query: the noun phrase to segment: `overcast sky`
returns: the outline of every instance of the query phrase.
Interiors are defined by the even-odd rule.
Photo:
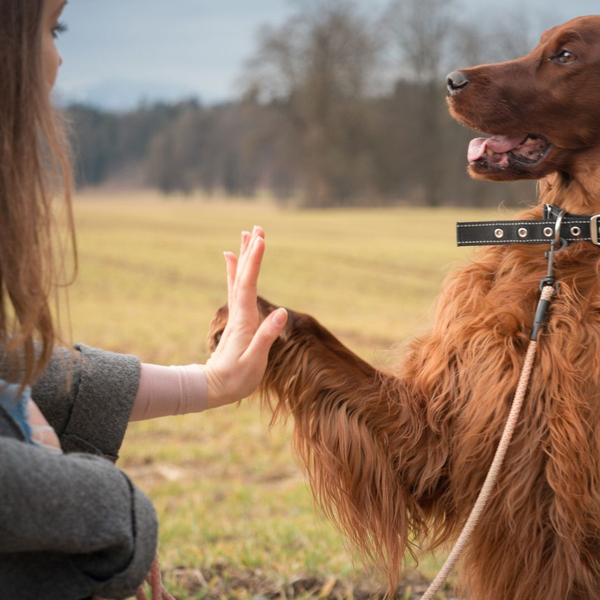
[[[287,0],[69,0],[63,19],[70,29],[57,41],[64,60],[59,79],[59,88],[64,98],[86,100],[110,108],[128,108],[142,100],[173,99],[195,95],[208,104],[236,97],[235,82],[242,70],[244,61],[254,52],[257,28],[266,23],[276,25],[284,21],[293,11],[293,4]],[[461,0],[466,10],[475,13],[491,9],[496,12],[503,8],[521,10],[523,6],[534,22],[542,22],[545,14],[555,15],[561,21],[586,14],[600,13],[600,0],[501,0]],[[358,5],[376,13],[388,4],[388,0],[357,0]]]

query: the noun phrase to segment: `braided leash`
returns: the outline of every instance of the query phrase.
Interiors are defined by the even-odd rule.
[[[472,534],[482,515],[496,483],[512,437],[522,406],[529,382],[537,349],[538,343],[536,339],[532,339],[529,345],[516,392],[506,424],[492,463],[475,504],[455,545],[440,571],[420,600],[432,600],[446,578],[457,562],[461,554],[468,543]],[[544,303],[544,312],[554,292],[554,285],[543,285],[542,290],[540,304]]]
[[[496,483],[518,420],[530,379],[538,345],[536,338],[548,305],[554,292],[554,285],[542,285],[542,291],[532,338],[529,344],[513,402],[497,449],[493,460],[475,504],[455,545],[440,571],[420,600],[433,600],[437,592],[457,562],[469,541],[474,530],[481,518]],[[155,557],[150,571],[146,578],[146,582],[150,585],[152,594],[151,600],[176,600],[163,586],[159,566],[158,557]],[[136,595],[136,600],[148,600],[143,585],[138,588]],[[103,600],[97,596],[92,600]]]
[[[150,570],[145,580],[149,585],[151,589],[151,596],[150,600],[176,600],[164,587],[162,582],[158,557],[155,557]],[[136,596],[136,600],[148,600],[143,584],[137,589]],[[100,597],[96,596],[92,600],[102,600]]]
[[[161,576],[158,555],[154,560],[150,571],[145,581],[150,585],[152,594],[151,596],[151,600],[176,600],[163,586]],[[137,589],[136,600],[148,600],[142,585]]]

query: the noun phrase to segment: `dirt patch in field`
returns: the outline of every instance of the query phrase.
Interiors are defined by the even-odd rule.
[[[323,600],[384,600],[386,590],[379,583],[367,580],[351,583],[335,578],[299,577],[286,582],[273,580],[260,570],[237,571],[225,565],[218,564],[209,569],[196,569],[176,568],[164,573],[165,579],[184,589],[191,598],[206,600],[227,600],[231,599],[278,600],[319,598]],[[418,571],[409,571],[393,597],[397,600],[418,600],[427,589],[430,582]],[[437,599],[454,600],[450,586],[446,585],[438,594]]]

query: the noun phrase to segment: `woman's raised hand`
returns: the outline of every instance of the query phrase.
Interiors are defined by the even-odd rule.
[[[274,311],[260,324],[257,303],[257,282],[265,249],[264,232],[262,228],[256,226],[251,234],[243,231],[239,259],[231,252],[225,252],[227,272],[229,319],[217,348],[205,366],[208,388],[208,409],[241,400],[254,392],[263,377],[267,364],[269,349],[286,324],[287,312],[282,308]]]

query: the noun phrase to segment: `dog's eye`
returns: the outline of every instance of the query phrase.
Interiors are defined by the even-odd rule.
[[[567,50],[562,50],[553,57],[556,61],[562,64],[567,64],[575,62],[578,59],[575,55]]]

